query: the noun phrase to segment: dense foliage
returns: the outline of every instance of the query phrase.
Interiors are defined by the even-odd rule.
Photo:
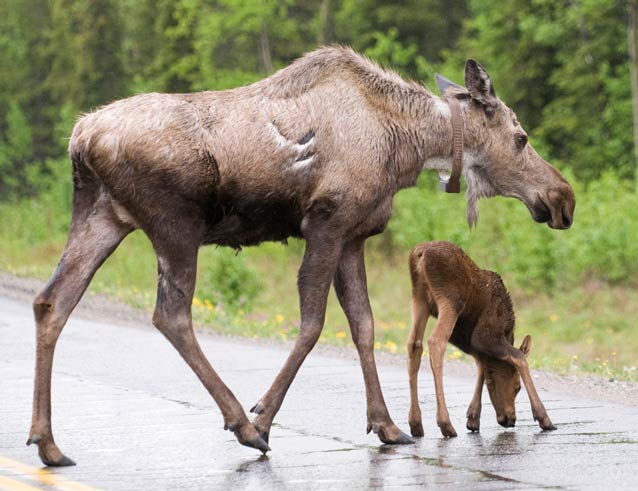
[[[635,163],[632,156],[632,110],[627,37],[627,2],[616,0],[414,0],[399,2],[373,0],[5,0],[0,3],[0,202],[28,204],[24,197],[43,196],[44,183],[55,179],[70,180],[65,145],[76,115],[118,98],[145,91],[188,91],[225,88],[252,82],[283,66],[320,44],[347,43],[383,64],[430,85],[437,70],[460,82],[465,59],[472,56],[488,67],[498,94],[515,109],[541,154],[570,174],[579,194],[575,228],[567,233],[556,233],[532,223],[521,205],[506,199],[485,210],[479,228],[471,234],[463,220],[463,200],[433,194],[434,183],[425,179],[418,190],[399,195],[390,231],[379,247],[391,254],[430,238],[455,240],[489,266],[497,266],[524,288],[580,282],[589,278],[628,284],[635,282],[638,261],[637,196],[634,189]],[[225,257],[218,269],[209,275],[240,277],[223,289],[233,296],[225,301],[247,303],[254,292],[240,296],[245,270],[230,274],[232,261]]]
[[[62,156],[68,131],[76,114],[107,102],[142,91],[184,91],[225,88],[253,81],[284,65],[321,43],[346,43],[407,75],[429,83],[436,68],[461,81],[463,60],[473,56],[488,67],[498,92],[518,113],[520,118],[550,159],[567,165],[578,178],[589,181],[610,170],[626,179],[633,177],[631,97],[627,42],[627,2],[616,0],[415,0],[400,2],[373,0],[87,0],[4,0],[0,6],[0,193],[4,196],[34,193],[36,184],[30,181],[31,168],[42,168],[46,159]]]

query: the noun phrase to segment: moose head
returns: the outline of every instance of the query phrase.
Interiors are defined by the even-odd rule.
[[[568,229],[572,224],[575,205],[574,193],[570,185],[556,169],[538,155],[528,140],[528,136],[512,110],[497,97],[491,80],[485,69],[475,61],[470,59],[465,66],[465,88],[437,74],[436,79],[443,98],[460,100],[464,129],[463,133],[465,152],[463,170],[468,186],[468,208],[467,215],[468,221],[472,226],[478,219],[478,199],[496,196],[514,197],[524,202],[534,220],[555,229]]]

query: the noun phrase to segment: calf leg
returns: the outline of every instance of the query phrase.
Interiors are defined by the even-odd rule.
[[[368,431],[374,431],[383,443],[396,444],[413,443],[412,439],[401,431],[393,422],[387,409],[382,393],[374,358],[374,324],[368,297],[364,257],[364,240],[359,240],[344,247],[334,279],[335,291],[349,323],[353,339],[358,351],[366,388]]]
[[[474,392],[473,397],[467,411],[467,421],[466,425],[467,429],[473,432],[478,432],[480,428],[480,417],[482,406],[481,401],[484,382],[484,368],[482,363],[479,359],[474,357],[477,369],[477,380]]]
[[[508,352],[503,359],[515,366],[521,377],[530,400],[531,407],[534,420],[538,422],[540,427],[544,430],[555,430],[556,428],[552,423],[540,398],[536,390],[531,376],[526,358],[522,351],[512,346],[508,346]]]
[[[274,417],[280,408],[286,393],[303,362],[318,340],[324,324],[327,299],[330,285],[342,247],[341,241],[318,224],[314,229],[312,235],[306,238],[306,249],[304,257],[298,276],[298,285],[300,300],[301,323],[299,335],[284,365],[268,390],[251,410],[256,416],[253,423],[265,441],[268,441],[269,433]]]
[[[408,361],[408,370],[410,390],[410,400],[409,423],[412,436],[419,437],[425,436],[422,424],[422,417],[418,399],[418,373],[420,368],[423,349],[423,339],[427,322],[430,314],[427,301],[415,292],[413,284],[412,303],[412,327],[408,337],[407,345]]]
[[[89,284],[94,274],[132,228],[121,223],[113,213],[110,202],[103,196],[90,206],[74,207],[74,214],[68,241],[60,261],[51,279],[44,289],[34,300],[33,307],[36,323],[36,361],[32,423],[27,444],[37,443],[40,458],[45,465],[60,466],[74,465],[73,461],[64,455],[55,444],[52,432],[51,417],[51,375],[55,347],[59,336],[68,318]],[[90,197],[77,195],[85,192],[76,189],[75,204]]]
[[[434,379],[437,404],[437,423],[444,437],[456,437],[457,433],[450,421],[449,415],[445,401],[443,386],[443,365],[445,350],[448,341],[454,328],[458,315],[450,303],[445,298],[437,299],[436,300],[439,312],[438,318],[432,335],[428,338],[429,356]]]
[[[157,303],[152,322],[176,349],[202,382],[221,410],[225,423],[224,428],[233,432],[241,444],[255,448],[265,453],[270,449],[250,422],[240,404],[209,363],[202,351],[196,339],[192,324],[191,307],[195,284],[196,275],[197,247],[189,239],[188,243],[180,244],[169,249],[165,243],[156,248],[159,266]]]

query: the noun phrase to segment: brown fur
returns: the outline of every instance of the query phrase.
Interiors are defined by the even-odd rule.
[[[445,168],[450,165],[451,133],[447,104],[418,84],[404,81],[348,48],[320,48],[261,82],[231,90],[190,94],[145,94],[118,101],[82,117],[73,130],[69,147],[74,170],[73,217],[67,248],[50,282],[34,301],[38,338],[33,420],[29,442],[38,442],[41,459],[52,466],[70,463],[55,445],[50,425],[50,378],[54,347],[64,324],[98,268],[130,231],[141,228],[151,241],[158,257],[158,294],[153,323],[178,350],[218,403],[227,425],[242,443],[266,451],[270,426],[299,367],[316,342],[323,327],[327,294],[332,281],[349,322],[365,377],[369,427],[386,443],[410,442],[391,420],[382,396],[373,355],[373,321],[368,300],[363,252],[365,238],[383,231],[390,217],[393,195],[400,189],[414,184],[422,168]],[[299,339],[273,385],[252,410],[259,415],[250,423],[241,406],[204,357],[192,332],[190,307],[195,283],[198,247],[211,243],[238,248],[268,240],[284,240],[292,235],[306,239],[306,251],[299,275],[301,322]],[[575,203],[570,185],[530,148],[517,148],[514,142],[515,125],[506,106],[493,97],[489,103],[499,106],[488,115],[475,82],[454,94],[462,99],[467,160],[465,170],[470,205],[481,196],[503,194],[523,199],[538,221],[547,221],[552,228],[569,227]],[[468,65],[468,71],[477,72],[478,66]]]
[[[467,429],[479,431],[482,387],[485,382],[500,425],[507,427],[514,426],[516,420],[515,401],[522,377],[529,395],[534,417],[543,429],[550,430],[554,428],[535,390],[526,361],[531,345],[531,336],[526,336],[519,350],[513,347],[515,315],[509,295],[499,275],[491,271],[480,269],[459,247],[447,242],[430,242],[416,246],[410,254],[409,265],[412,283],[412,301],[413,323],[407,345],[411,400],[409,422],[413,436],[423,436],[420,408],[418,404],[417,379],[423,347],[422,341],[429,315],[438,319],[432,335],[428,338],[429,356],[434,376],[437,401],[437,423],[445,437],[456,436],[445,403],[442,381],[443,354],[448,341],[475,359],[478,371],[477,385],[467,413]]]

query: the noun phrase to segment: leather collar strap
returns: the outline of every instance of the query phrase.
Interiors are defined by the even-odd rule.
[[[461,115],[460,101],[453,97],[446,98],[450,108],[452,129],[453,134],[452,143],[453,159],[451,176],[447,182],[443,181],[441,183],[442,190],[448,193],[460,193],[460,177],[462,172],[463,152],[463,121]]]

